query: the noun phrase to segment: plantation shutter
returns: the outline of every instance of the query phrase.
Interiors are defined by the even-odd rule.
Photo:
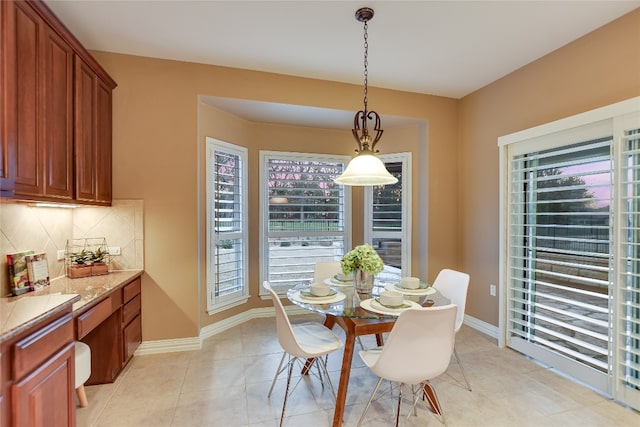
[[[210,204],[212,222],[210,229],[213,235],[213,246],[210,251],[213,255],[209,267],[211,274],[213,291],[211,296],[213,304],[220,304],[246,295],[246,214],[245,210],[246,202],[244,191],[246,187],[245,178],[245,162],[246,152],[239,150],[235,150],[230,146],[222,146],[218,144],[211,152],[210,166],[211,175],[213,204]]]
[[[335,183],[334,178],[340,175],[344,168],[344,162],[316,155],[274,153],[265,156],[265,186],[264,190],[267,216],[265,227],[267,233],[266,246],[266,271],[264,276],[275,287],[282,286],[286,287],[302,283],[311,283],[313,279],[315,263],[319,262],[340,260],[343,255],[346,242],[347,218],[345,198],[345,187]]]
[[[529,151],[526,143],[516,149],[511,159],[511,175],[509,265],[510,271],[508,317],[508,342],[511,347],[558,366],[591,384],[606,387],[608,367],[609,340],[610,236],[610,221],[612,174],[610,126],[593,126],[560,135],[546,137],[546,149]]]
[[[371,243],[383,260],[386,266],[402,269],[403,253],[403,238],[405,234],[403,230],[403,206],[407,205],[403,197],[403,162],[385,162],[385,166],[390,173],[399,180],[395,183],[382,186],[374,186],[371,190],[371,210],[370,215],[371,231]]]
[[[620,178],[618,188],[621,198],[618,218],[620,242],[619,255],[619,274],[617,302],[618,308],[616,315],[618,328],[617,344],[614,354],[614,363],[617,367],[616,384],[617,398],[635,408],[640,408],[640,114],[634,114],[621,119],[618,126],[621,136]]]

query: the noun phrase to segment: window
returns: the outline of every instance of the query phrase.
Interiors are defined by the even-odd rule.
[[[501,299],[501,342],[558,369],[635,408],[640,407],[640,97],[607,107],[500,138],[503,172],[501,179],[501,232],[502,294]]]
[[[389,155],[379,155],[389,172],[398,179],[397,183],[383,186],[367,187],[365,193],[365,240],[371,244],[382,258],[385,264],[385,270],[378,275],[380,280],[391,281],[399,280],[403,275],[407,276],[411,275],[411,167],[411,153],[401,153]]]
[[[345,156],[326,156],[315,154],[309,154],[274,152],[261,152],[261,202],[263,213],[261,253],[262,265],[262,277],[270,282],[275,290],[280,293],[296,283],[312,283],[315,263],[319,261],[338,261],[343,256],[345,247],[350,247],[351,226],[350,217],[350,188],[334,183],[333,179],[343,171],[345,164]]]
[[[208,302],[207,306],[209,314],[221,311],[245,302],[248,298],[247,279],[247,166],[247,149],[242,147],[209,138],[207,138],[207,286]]]

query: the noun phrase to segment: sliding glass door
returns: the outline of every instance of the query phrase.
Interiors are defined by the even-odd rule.
[[[501,299],[503,343],[578,379],[630,406],[640,410],[640,98],[634,98],[614,105],[500,138],[503,172],[501,177],[502,207],[501,285],[504,292]]]

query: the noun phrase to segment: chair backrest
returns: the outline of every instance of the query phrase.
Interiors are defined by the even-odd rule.
[[[439,272],[432,286],[439,291],[443,295],[449,299],[451,303],[458,306],[458,310],[456,318],[456,333],[461,327],[464,320],[466,301],[470,277],[468,274],[448,269],[444,269]]]
[[[382,378],[407,384],[416,384],[436,377],[444,372],[449,365],[451,356],[454,348],[456,307],[454,303],[450,305],[425,308],[408,309],[400,314],[375,364],[370,369]]]
[[[263,286],[270,294],[274,305],[278,340],[283,350],[292,355],[298,357],[304,357],[304,352],[300,347],[296,339],[288,316],[276,292],[272,288],[270,282],[264,280]]]
[[[337,273],[341,272],[341,266],[340,261],[333,261],[329,262],[316,262],[315,266],[314,277],[314,282],[323,282],[325,279],[333,277]]]

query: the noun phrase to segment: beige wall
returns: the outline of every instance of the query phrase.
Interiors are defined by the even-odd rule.
[[[461,268],[472,276],[466,312],[470,315],[494,325],[498,324],[498,298],[489,296],[489,284],[498,284],[499,240],[499,178],[497,137],[586,111],[625,99],[640,95],[640,8],[616,21],[542,58],[460,100],[459,213],[459,247]]]
[[[113,191],[116,198],[145,199],[145,274],[143,278],[143,337],[145,341],[197,336],[201,327],[248,308],[268,304],[257,299],[258,283],[257,211],[253,210],[250,220],[251,245],[250,252],[250,291],[253,296],[247,307],[229,310],[221,315],[207,316],[201,290],[204,285],[203,251],[199,251],[199,237],[204,238],[202,208],[198,208],[198,167],[203,165],[198,150],[210,128],[213,137],[242,145],[273,150],[306,151],[310,146],[298,136],[308,130],[263,124],[248,124],[240,119],[201,106],[198,96],[216,96],[356,111],[361,108],[361,86],[205,65],[153,59],[95,51],[96,58],[117,82],[113,106]],[[432,280],[440,268],[457,265],[457,101],[447,98],[370,88],[369,104],[381,113],[424,120],[427,130],[398,130],[420,135],[419,142],[408,147],[415,153],[414,165],[424,159],[415,175],[414,194],[428,195],[428,204],[435,207],[426,215],[426,202],[420,212],[414,207],[414,227],[429,233],[428,251],[414,254],[414,270],[429,265],[426,279]],[[349,131],[325,130],[313,130],[313,139],[318,140],[318,132],[331,137],[331,146],[324,141],[317,147],[338,154],[351,154],[355,145],[350,139]],[[384,152],[406,151],[400,142],[391,143],[388,130],[379,147]],[[257,171],[257,153],[255,149],[250,155],[250,168]],[[249,192],[258,197],[255,181]],[[427,248],[427,242],[422,239],[415,246]],[[263,137],[270,137],[269,146],[262,146]]]

